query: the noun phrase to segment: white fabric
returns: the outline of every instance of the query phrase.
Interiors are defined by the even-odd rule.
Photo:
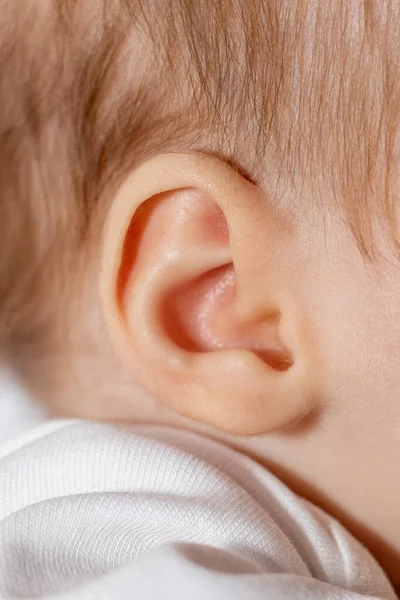
[[[24,433],[0,447],[0,598],[56,598],[60,600],[107,599],[184,600],[244,600],[295,599],[354,600],[367,597],[392,599],[396,597],[387,579],[374,559],[334,520],[312,505],[300,499],[266,470],[250,459],[223,445],[190,433],[165,427],[137,426],[121,429],[105,425],[72,421],[53,421]]]
[[[32,426],[40,423],[49,418],[45,410],[36,403],[33,400],[23,387],[8,369],[0,366],[0,443],[9,438]]]

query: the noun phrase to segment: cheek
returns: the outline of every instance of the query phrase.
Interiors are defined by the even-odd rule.
[[[366,403],[370,401],[374,403],[394,395],[400,389],[400,304],[397,300],[400,296],[400,271],[396,268],[385,266],[368,267],[354,250],[353,254],[347,253],[346,260],[332,257],[329,268],[320,281],[320,288],[314,295],[320,300],[315,310],[318,315],[316,324],[323,353],[323,378],[326,387],[325,392],[327,398],[340,403],[348,401]]]

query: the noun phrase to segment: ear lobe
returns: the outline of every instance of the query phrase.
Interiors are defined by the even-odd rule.
[[[124,359],[142,384],[158,399],[181,414],[237,434],[259,434],[287,425],[313,409],[307,374],[308,361],[299,350],[295,313],[274,281],[268,279],[268,252],[260,252],[260,240],[265,234],[263,201],[258,190],[229,167],[216,159],[194,155],[166,155],[154,159],[136,171],[121,189],[110,212],[104,246],[102,284],[103,304],[110,331]],[[271,249],[275,242],[269,239]]]

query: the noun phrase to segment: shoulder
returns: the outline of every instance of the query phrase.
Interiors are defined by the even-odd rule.
[[[97,585],[99,590],[116,589],[124,580],[147,592],[142,598],[168,597],[164,589],[175,590],[174,598],[187,597],[179,594],[194,584],[200,598],[240,598],[248,590],[249,599],[265,597],[281,598],[312,598],[311,589],[321,598],[352,598],[349,592],[394,598],[389,584],[375,561],[337,522],[296,496],[270,473],[250,459],[208,438],[166,427],[138,426],[123,428],[72,421],[54,421],[27,432],[17,441],[0,451],[0,521],[0,590],[17,589],[19,596],[38,585],[47,596],[81,586],[82,592]],[[103,597],[125,598],[116,594]]]

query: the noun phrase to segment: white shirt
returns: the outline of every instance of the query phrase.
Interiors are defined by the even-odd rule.
[[[166,427],[138,425],[126,428],[75,421],[50,421],[22,432],[0,446],[0,598],[15,598],[141,600],[234,600],[299,599],[354,600],[364,598],[396,598],[388,580],[372,556],[333,519],[314,506],[298,497],[264,468],[245,456],[222,444],[192,433]]]

